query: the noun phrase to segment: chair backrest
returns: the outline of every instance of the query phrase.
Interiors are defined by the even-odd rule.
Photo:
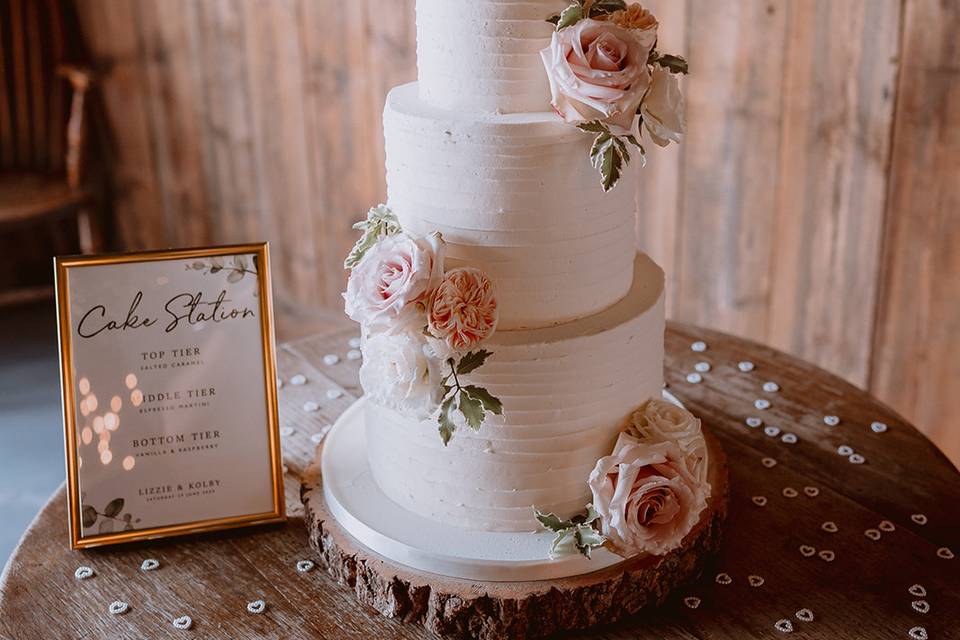
[[[58,173],[63,171],[66,142],[66,126],[69,116],[70,89],[68,83],[56,73],[59,66],[67,61],[66,31],[62,0],[0,0],[0,170],[24,170]]]

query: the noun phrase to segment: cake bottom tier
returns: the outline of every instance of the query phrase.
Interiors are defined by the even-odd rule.
[[[459,527],[487,531],[536,531],[532,507],[566,516],[582,511],[591,496],[586,481],[597,460],[611,451],[618,433],[631,412],[652,397],[659,397],[663,384],[664,274],[648,256],[636,256],[632,289],[619,303],[598,314],[546,329],[497,332],[485,347],[494,353],[466,382],[485,387],[504,402],[503,416],[489,416],[478,432],[461,425],[447,446],[440,441],[437,422],[408,419],[395,411],[367,402],[365,421],[369,461],[376,483],[391,500],[419,515]]]

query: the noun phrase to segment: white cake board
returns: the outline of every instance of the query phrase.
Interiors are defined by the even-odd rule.
[[[400,507],[381,491],[374,479],[368,462],[363,407],[366,401],[362,397],[343,413],[326,436],[321,455],[321,469],[324,497],[329,511],[344,530],[369,549],[390,560],[417,570],[458,578],[488,582],[550,580],[593,572],[621,563],[624,559],[604,548],[596,549],[591,560],[579,555],[551,559],[548,553],[555,533],[549,531],[531,532],[488,532],[467,530],[425,518]],[[675,397],[664,390],[664,398],[681,405]]]

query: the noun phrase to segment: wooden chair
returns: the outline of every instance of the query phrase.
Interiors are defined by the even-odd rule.
[[[68,45],[61,0],[0,0],[0,233],[29,225],[41,232],[55,228],[51,222],[66,217],[75,218],[80,249],[85,253],[101,250],[101,234],[96,221],[96,191],[84,178],[84,153],[85,129],[84,104],[91,77],[87,71],[66,61]],[[2,296],[5,300],[23,298],[25,291]]]

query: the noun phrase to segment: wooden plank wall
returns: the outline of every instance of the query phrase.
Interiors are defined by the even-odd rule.
[[[933,0],[652,0],[648,3],[662,19],[661,48],[687,55],[694,73],[685,81],[689,135],[682,147],[653,151],[643,175],[638,240],[669,272],[669,315],[746,336],[794,352],[876,392],[960,459],[960,392],[960,131],[960,4]],[[337,306],[344,278],[340,263],[354,236],[349,224],[384,197],[381,109],[388,88],[416,77],[413,0],[267,0],[75,0],[89,46],[97,62],[119,156],[117,215],[123,241],[130,248],[268,239],[273,243],[278,301],[288,307]]]

